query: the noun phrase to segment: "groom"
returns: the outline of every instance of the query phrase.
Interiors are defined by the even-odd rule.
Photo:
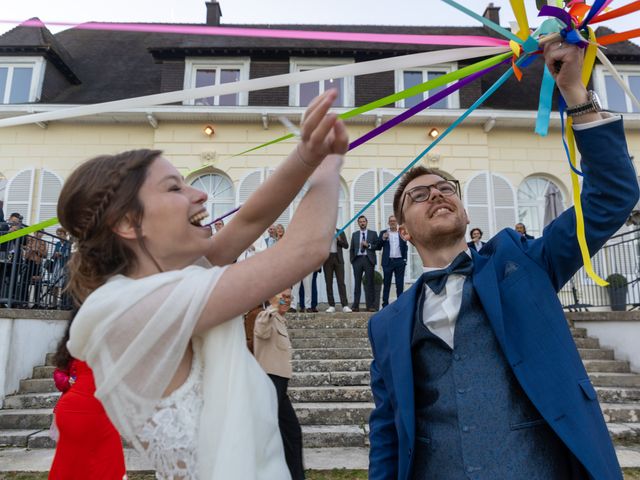
[[[460,198],[460,186],[423,167],[416,167],[403,176],[394,197],[394,209],[403,238],[415,245],[426,271],[411,289],[369,321],[369,335],[374,357],[371,367],[371,385],[376,406],[370,417],[370,457],[369,478],[406,480],[513,479],[565,480],[570,479],[622,480],[620,468],[591,383],[576,348],[556,293],[582,265],[577,238],[574,209],[568,210],[546,228],[541,238],[529,241],[511,229],[500,231],[479,253],[468,249],[464,236],[469,221]],[[580,81],[582,54],[577,47],[556,42],[545,47],[545,60],[572,114],[577,144],[582,154],[583,190],[581,194],[589,251],[593,255],[623,223],[638,199],[638,185],[625,142],[622,119],[601,114]]]

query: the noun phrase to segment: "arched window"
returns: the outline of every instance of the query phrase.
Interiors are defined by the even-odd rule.
[[[516,213],[515,192],[509,181],[500,175],[489,172],[481,172],[468,181],[465,186],[464,202],[470,221],[469,228],[480,228],[484,233],[483,240],[487,240],[504,228],[513,228],[516,222]]]
[[[191,186],[207,193],[208,197],[205,207],[210,215],[212,220],[221,216],[234,208],[235,197],[232,183],[230,179],[223,175],[215,173],[208,173],[199,176],[191,181]]]
[[[564,198],[561,188],[554,182],[544,177],[538,176],[533,176],[525,179],[518,188],[518,221],[525,225],[528,233],[536,237],[540,236],[545,226],[545,210],[550,220],[554,218],[565,209]]]

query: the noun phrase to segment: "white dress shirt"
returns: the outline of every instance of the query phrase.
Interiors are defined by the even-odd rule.
[[[334,235],[330,248],[330,253],[337,253],[337,239]]]
[[[400,250],[399,235],[398,231],[393,231],[389,230],[388,233],[389,237],[388,237],[390,245],[390,258],[401,258],[402,256]]]
[[[456,321],[461,307],[463,288],[467,275],[452,274],[448,276],[444,289],[439,294],[435,294],[427,284],[424,284],[425,294],[425,299],[423,307],[423,323],[432,333],[441,339],[453,350],[454,344],[454,337]],[[423,267],[423,272],[439,270],[447,268],[450,264],[441,268]],[[470,249],[466,249],[466,253],[471,257]]]

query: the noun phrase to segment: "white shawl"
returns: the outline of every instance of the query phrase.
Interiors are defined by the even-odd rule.
[[[157,405],[178,367],[208,298],[225,268],[190,266],[182,270],[166,272],[135,280],[119,275],[112,278],[88,297],[72,323],[68,348],[74,357],[87,362],[93,370],[97,387],[96,396],[101,402],[118,431],[144,456],[145,451],[135,434],[153,414]],[[199,480],[230,479],[289,479],[277,419],[277,401],[274,386],[246,348],[242,318],[236,318],[211,329],[202,336],[202,348],[204,363],[203,386],[204,405],[200,420],[198,451]]]

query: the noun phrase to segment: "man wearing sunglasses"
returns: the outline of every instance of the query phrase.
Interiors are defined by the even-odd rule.
[[[479,252],[469,250],[464,237],[469,220],[461,199],[459,184],[423,167],[416,167],[402,177],[394,197],[394,210],[402,237],[414,245],[424,265],[424,274],[403,296],[370,319],[369,334],[374,359],[371,365],[371,385],[376,406],[370,417],[370,479],[534,479],[555,480],[578,479],[623,479],[594,388],[581,361],[556,293],[582,265],[574,209],[569,209],[548,226],[540,239],[528,240],[510,228],[497,233]],[[622,119],[601,113],[581,83],[582,53],[577,47],[556,42],[545,45],[544,58],[573,116],[575,136],[582,158],[583,184],[581,196],[589,250],[592,255],[619,229],[638,200],[636,175],[626,147]]]

